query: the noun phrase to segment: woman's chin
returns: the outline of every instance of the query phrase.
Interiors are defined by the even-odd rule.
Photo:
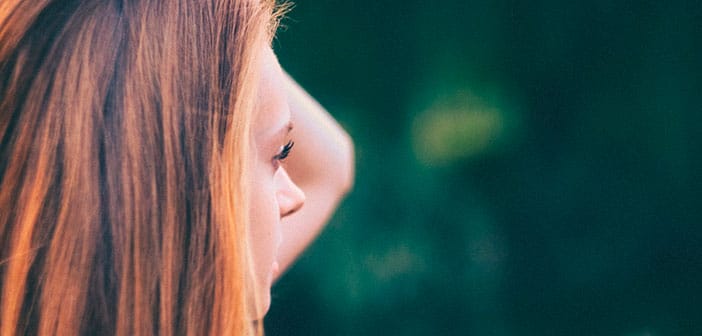
[[[271,299],[270,294],[270,290],[266,290],[259,294],[257,300],[250,300],[253,304],[254,307],[251,307],[250,312],[250,319],[254,321],[258,320],[262,320],[270,309]]]

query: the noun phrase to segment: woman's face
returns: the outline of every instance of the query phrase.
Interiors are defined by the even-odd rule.
[[[267,47],[262,53],[261,74],[257,109],[254,116],[253,129],[254,148],[250,159],[253,175],[250,238],[254,265],[256,285],[257,319],[264,316],[270,305],[270,287],[279,270],[277,254],[282,241],[281,218],[293,213],[303,205],[305,196],[301,189],[291,180],[281,159],[290,153],[289,133],[292,128],[291,115],[288,104],[288,99],[282,70],[271,48]]]

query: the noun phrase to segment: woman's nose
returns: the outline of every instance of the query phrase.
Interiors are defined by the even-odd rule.
[[[281,176],[279,178],[279,186],[277,194],[278,202],[280,209],[280,214],[281,218],[294,213],[302,207],[305,201],[305,194],[292,180],[285,169],[281,169],[280,172]]]

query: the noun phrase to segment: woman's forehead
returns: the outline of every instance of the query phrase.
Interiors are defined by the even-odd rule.
[[[261,60],[260,65],[261,69],[258,92],[258,102],[255,117],[255,133],[260,136],[266,137],[270,137],[274,135],[282,128],[286,128],[290,120],[290,114],[287,101],[288,99],[285,89],[283,73],[275,55],[269,47],[261,53]]]

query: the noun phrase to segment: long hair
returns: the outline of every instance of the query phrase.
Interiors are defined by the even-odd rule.
[[[181,1],[111,0],[1,0],[0,5],[0,335],[64,335],[85,334],[158,335],[253,334],[246,292],[252,284],[246,230],[248,201],[246,161],[257,79],[256,54],[270,36],[275,19],[273,1],[235,0]]]

